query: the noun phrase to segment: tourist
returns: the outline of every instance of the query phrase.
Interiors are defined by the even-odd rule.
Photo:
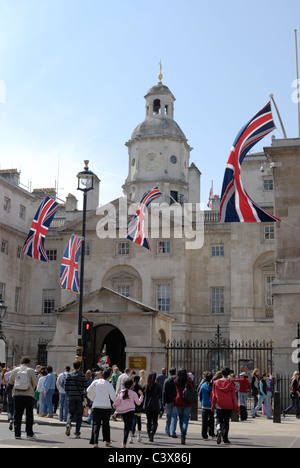
[[[56,378],[51,365],[47,366],[47,376],[45,380],[43,385],[44,387],[44,396],[42,413],[41,417],[46,417],[53,418],[53,411],[54,413],[53,405],[53,401],[52,401],[54,393],[56,386]]]
[[[258,402],[259,385],[260,379],[260,373],[259,369],[254,369],[252,374],[251,387],[251,393],[254,398],[254,408],[257,406]]]
[[[103,440],[108,448],[111,444],[110,428],[111,402],[115,402],[116,396],[115,391],[112,384],[109,382],[112,372],[111,368],[104,369],[104,371],[100,379],[94,380],[88,388],[87,393],[88,398],[92,401],[93,425],[90,443],[95,448],[99,448],[98,441],[99,443],[99,434],[101,426],[102,425]]]
[[[226,368],[221,371],[222,378],[218,379],[213,382],[213,389],[211,398],[212,404],[212,411],[217,411],[217,444],[220,444],[223,437],[223,442],[226,444],[230,444],[229,437],[228,439],[230,423],[229,422],[231,414],[233,409],[237,409],[236,410],[239,415],[240,410],[239,409],[237,398],[236,397],[234,381],[229,379],[230,372],[230,368]]]
[[[177,378],[175,382],[177,394],[174,401],[174,405],[177,411],[174,415],[173,421],[171,422],[170,431],[173,435],[176,432],[177,418],[178,415],[181,434],[181,444],[185,446],[187,431],[191,412],[194,402],[188,402],[184,397],[184,393],[185,387],[192,394],[197,395],[194,389],[192,381],[188,376],[187,372],[184,368],[178,371]]]
[[[113,406],[118,414],[122,415],[124,423],[123,448],[127,448],[127,442],[129,433],[132,429],[133,420],[135,409],[135,405],[139,405],[144,401],[143,392],[139,389],[139,397],[131,388],[133,385],[133,381],[130,379],[125,381],[124,385],[124,389],[118,394]]]
[[[26,410],[26,428],[27,438],[34,439],[33,426],[34,421],[33,414],[33,408],[35,392],[35,388],[37,385],[37,378],[33,369],[29,367],[31,362],[29,357],[23,357],[21,361],[21,365],[13,370],[9,379],[9,383],[14,386],[13,390],[13,394],[15,405],[15,413],[14,417],[15,431],[15,439],[21,439],[21,427],[24,410]]]
[[[170,430],[172,418],[177,418],[177,411],[174,405],[174,401],[177,395],[177,391],[175,383],[176,375],[176,368],[172,367],[169,371],[169,378],[166,379],[164,383],[162,395],[162,403],[165,408],[166,412],[166,422],[165,433],[169,436],[173,438],[177,438],[176,432],[172,433]],[[176,424],[173,424],[173,427],[176,428]]]
[[[44,390],[44,383],[46,379],[47,375],[47,373],[46,369],[41,369],[39,376],[38,382],[36,390],[38,392],[39,396],[38,402],[37,405],[37,414],[41,416],[43,413]]]
[[[59,420],[62,421],[66,422],[67,420],[68,408],[68,399],[65,390],[65,385],[66,379],[70,372],[70,367],[66,366],[63,373],[59,374],[56,384],[57,388],[59,392]]]
[[[141,434],[142,424],[141,417],[143,410],[143,401],[140,405],[136,405],[133,420],[132,430],[129,434],[129,443],[133,443],[133,438],[135,434],[136,425],[138,428],[137,437],[137,441],[140,442],[142,441]],[[133,385],[132,389],[135,393],[139,394],[140,389],[142,392],[143,390],[142,386],[139,383],[140,379],[140,375],[135,375],[133,378],[134,385]],[[144,391],[143,394],[144,396]]]
[[[252,410],[252,417],[255,418],[257,414],[257,412],[261,407],[263,402],[265,405],[266,409],[267,419],[272,419],[271,413],[268,400],[267,393],[267,386],[268,374],[264,373],[260,381],[259,386],[258,403],[256,407]]]
[[[292,404],[282,412],[284,417],[288,412],[294,408],[295,408],[296,412],[296,419],[300,418],[300,402],[299,395],[300,397],[299,388],[299,375],[300,377],[299,371],[295,371],[292,378],[290,382],[290,396],[292,400]]]
[[[145,388],[145,399],[144,410],[146,414],[147,420],[147,431],[150,443],[154,441],[154,436],[157,430],[158,424],[158,418],[161,408],[162,395],[162,391],[161,386],[157,383],[156,378],[156,374],[157,373],[153,372],[148,375],[147,384]]]
[[[214,430],[214,414],[212,410],[211,396],[212,390],[212,380],[213,376],[211,372],[207,372],[205,376],[205,380],[202,384],[199,391],[199,399],[201,403],[202,411],[202,436],[203,440],[208,440],[208,433],[213,438],[215,437]]]
[[[234,382],[238,384],[238,399],[240,408],[241,418],[243,421],[247,420],[248,414],[247,409],[247,405],[248,393],[250,389],[250,383],[248,379],[248,376],[246,372],[242,372],[239,379],[235,379]]]
[[[74,371],[69,374],[66,379],[65,384],[65,390],[68,397],[68,414],[66,428],[66,435],[70,437],[72,419],[74,418],[76,422],[75,437],[80,439],[80,431],[82,422],[83,410],[83,401],[85,394],[85,390],[87,387],[87,380],[85,374],[81,370],[81,364],[78,360],[73,363]]]

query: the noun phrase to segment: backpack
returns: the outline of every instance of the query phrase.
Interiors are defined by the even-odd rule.
[[[30,381],[27,370],[28,369],[20,367],[16,375],[15,380],[14,386],[15,390],[21,391],[25,391],[29,390],[30,386]]]
[[[183,391],[182,397],[185,402],[189,404],[195,404],[195,403],[197,400],[197,392],[195,391],[192,392],[192,391],[187,384],[186,385]]]

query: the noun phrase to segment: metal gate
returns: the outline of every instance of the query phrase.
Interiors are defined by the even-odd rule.
[[[250,374],[255,368],[259,369],[261,373],[273,374],[273,342],[245,341],[232,341],[223,339],[219,325],[214,340],[191,342],[176,341],[168,342],[165,348],[167,368],[176,367],[176,369],[184,368],[189,372],[193,372],[195,376],[195,383],[199,382],[204,371],[210,371],[214,374],[223,368],[228,367],[233,370],[236,375],[245,370]]]

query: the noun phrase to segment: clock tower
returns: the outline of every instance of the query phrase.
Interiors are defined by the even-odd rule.
[[[169,88],[162,83],[163,76],[160,71],[158,84],[152,87],[145,96],[146,104],[146,119],[136,127],[132,134],[131,138],[127,143],[129,158],[129,172],[123,188],[125,195],[134,202],[139,202],[147,191],[158,185],[163,193],[163,201],[171,204],[175,201],[181,203],[191,202],[195,203],[200,202],[200,172],[194,164],[189,165],[191,148],[183,132],[174,119],[174,106],[175,98]]]

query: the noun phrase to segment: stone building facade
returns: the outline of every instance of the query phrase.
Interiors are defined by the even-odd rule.
[[[174,119],[175,96],[161,81],[145,95],[146,107],[145,120],[136,127],[126,145],[128,150],[129,170],[123,188],[125,197],[111,202],[109,206],[98,208],[100,181],[96,179],[96,189],[89,203],[87,219],[83,315],[95,325],[93,339],[86,349],[86,357],[89,367],[96,363],[104,347],[120,367],[130,364],[158,370],[164,365],[164,346],[170,339],[191,340],[212,339],[219,324],[223,337],[235,340],[272,340],[281,334],[277,326],[283,319],[274,313],[274,304],[282,299],[278,273],[286,270],[275,252],[275,238],[281,227],[270,224],[219,223],[219,196],[214,197],[212,210],[199,212],[201,171],[191,160],[192,149],[185,135]],[[27,235],[33,215],[42,198],[49,190],[28,192],[20,187],[16,171],[8,170],[0,172],[0,238],[2,246],[0,256],[0,291],[8,309],[2,325],[6,339],[6,359],[9,364],[15,364],[23,353],[29,354],[36,362],[45,351],[49,362],[58,370],[71,363],[75,356],[77,337],[78,298],[76,294],[60,289],[59,280],[61,259],[71,234],[81,235],[82,213],[78,210],[76,197],[70,194],[57,212],[46,239],[46,247],[51,263],[44,264],[17,254]],[[162,223],[159,230],[150,217],[148,230],[151,252],[124,239],[124,231],[137,201],[157,183],[163,195],[157,210],[160,223],[170,207],[179,209],[176,216],[172,210],[169,219],[170,235],[163,235]],[[265,153],[253,153],[247,156],[243,164],[243,181],[248,192],[258,204],[270,211],[274,209],[274,169],[270,168],[270,154],[277,149],[278,143],[275,139]],[[203,237],[198,249],[187,247],[189,240],[185,231],[178,235],[188,206],[189,228],[201,231]],[[25,207],[25,218],[18,218],[21,206]],[[293,259],[289,266],[295,268],[294,252],[289,252]],[[281,216],[276,205],[276,215]],[[11,204],[7,211],[8,198]],[[276,294],[273,296],[274,281]]]

